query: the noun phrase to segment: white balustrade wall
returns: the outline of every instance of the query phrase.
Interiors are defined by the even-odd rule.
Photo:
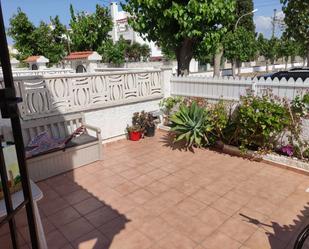
[[[162,76],[160,70],[149,70],[145,71],[105,73],[83,74],[47,75],[32,77],[15,77],[14,79],[18,95],[24,100],[19,106],[22,119],[29,119],[45,117],[67,113],[93,110],[106,107],[128,104],[143,101],[162,98]]]
[[[69,113],[80,112],[85,113],[87,123],[101,128],[103,140],[111,139],[125,134],[126,126],[131,123],[133,113],[139,111],[157,111],[159,108],[159,102],[163,97],[164,80],[170,81],[165,70],[132,70],[124,72],[115,72],[75,74],[62,74],[34,76],[28,76],[14,77],[15,88],[18,96],[22,96],[23,102],[19,104],[20,115],[23,120],[30,120],[40,118],[47,118],[54,115],[65,115]],[[6,120],[0,120],[0,125],[8,126]],[[4,85],[0,78],[0,87]]]
[[[21,76],[32,76],[45,75],[62,74],[74,73],[76,72],[72,69],[56,69],[48,68],[50,69],[40,70],[27,70],[29,69],[12,70],[13,77],[14,76],[18,77]],[[0,72],[0,81],[2,77],[3,79],[2,69]]]
[[[297,95],[301,95],[309,89],[309,78],[305,81],[299,79],[295,81],[292,79],[288,80],[284,79],[278,80],[276,77],[273,81],[270,78],[266,79],[249,78],[215,77],[187,76],[189,77],[171,77],[171,95],[178,96],[186,96],[203,97],[210,100],[217,100],[221,99],[228,100],[239,100],[239,96],[246,94],[247,90],[252,90],[257,94],[261,94],[270,88],[274,94],[280,97],[285,97],[289,99],[294,99]]]

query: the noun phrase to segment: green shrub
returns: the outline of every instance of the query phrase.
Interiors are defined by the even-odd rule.
[[[227,127],[229,126],[230,120],[230,109],[228,105],[222,100],[219,101],[219,102],[215,104],[210,107],[209,116],[210,123],[212,128],[209,135],[212,142],[213,143],[214,143],[219,140],[224,142],[226,141],[226,137]]]
[[[171,125],[171,131],[175,133],[176,136],[174,142],[183,141],[183,139],[186,143],[186,147],[190,147],[194,146],[201,147],[202,145],[209,144],[209,141],[206,135],[211,130],[211,126],[210,126],[208,113],[206,109],[198,106],[196,102],[194,102],[189,106],[184,105],[186,104],[181,104],[178,112],[176,112],[170,117]]]
[[[241,102],[239,107],[237,117],[237,126],[239,133],[239,142],[241,149],[247,149],[249,148],[261,150],[270,150],[275,148],[278,137],[288,126],[290,122],[289,112],[285,107],[282,101],[268,94],[261,97],[248,94],[247,96],[241,97]]]

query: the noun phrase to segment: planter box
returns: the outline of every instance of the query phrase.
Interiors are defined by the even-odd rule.
[[[255,161],[263,161],[263,162],[277,166],[284,167],[288,169],[290,169],[303,173],[309,174],[309,163],[300,160],[296,158],[292,158],[272,153],[272,154],[261,155],[254,151],[249,150],[244,153],[237,147],[220,143],[215,147],[225,153],[232,155],[248,158]]]
[[[261,155],[254,151],[248,150],[246,152],[242,152],[238,147],[229,145],[221,144],[220,144],[216,147],[220,149],[221,149],[222,152],[228,154],[243,157],[251,159],[251,160],[260,161],[262,160]]]
[[[309,163],[307,162],[302,161],[296,158],[292,158],[276,154],[268,154],[263,156],[263,161],[267,163],[275,164],[284,166],[295,170],[305,172],[309,174]]]

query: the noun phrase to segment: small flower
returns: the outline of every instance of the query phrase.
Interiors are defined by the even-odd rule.
[[[281,149],[282,153],[283,153],[289,156],[293,156],[293,154],[294,150],[292,145],[285,145],[287,146],[283,146]]]

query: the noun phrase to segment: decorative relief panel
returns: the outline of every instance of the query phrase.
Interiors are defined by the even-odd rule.
[[[101,73],[85,75],[81,76],[76,74],[51,76],[43,76],[38,79],[31,79],[29,78],[22,80],[15,81],[17,93],[23,98],[23,102],[19,105],[21,116],[25,119],[29,119],[43,117],[65,113],[84,111],[116,105],[137,102],[143,100],[158,98],[162,98],[162,79],[161,71],[155,70],[150,70],[143,72],[127,72]]]

